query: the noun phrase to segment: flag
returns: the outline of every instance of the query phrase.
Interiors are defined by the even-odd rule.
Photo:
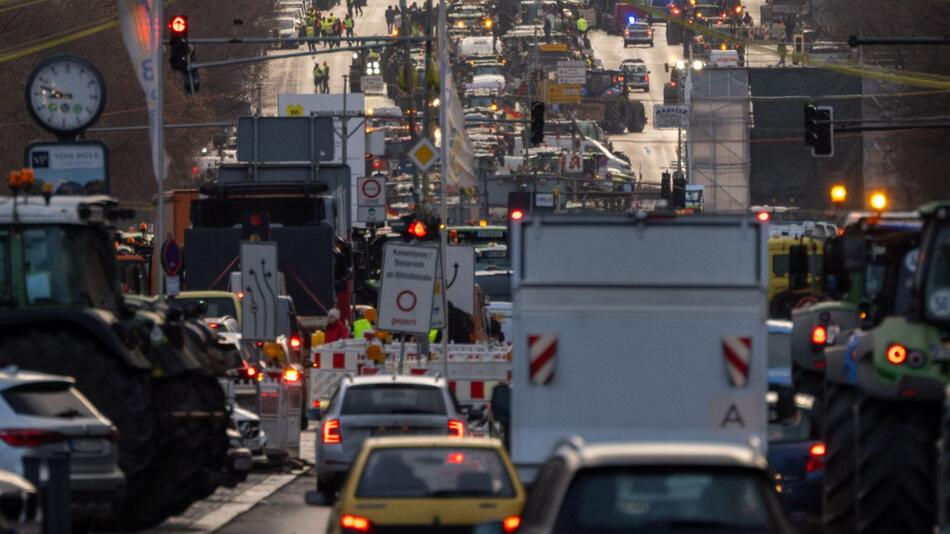
[[[158,72],[163,67],[160,63],[162,31],[156,5],[160,0],[118,0],[118,12],[123,41],[128,52],[138,79],[146,96],[149,121],[149,136],[152,149],[152,163],[154,175],[158,181],[162,182],[166,176],[160,176],[160,158],[166,157],[163,147],[159,147],[158,100]]]
[[[461,188],[468,188],[477,186],[477,179],[473,169],[474,151],[470,141],[465,133],[465,126],[463,110],[454,81],[453,77],[450,72],[447,77],[447,89],[448,97],[447,120],[449,133],[447,137],[449,141],[448,150],[448,165],[446,165],[447,185],[456,192]]]

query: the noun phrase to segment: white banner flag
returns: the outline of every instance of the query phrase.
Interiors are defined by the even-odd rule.
[[[452,75],[449,73],[447,77],[448,91],[447,113],[449,148],[449,163],[447,167],[448,185],[451,192],[457,192],[459,188],[473,187],[477,185],[477,178],[473,170],[474,150],[465,130],[465,124],[463,110]]]
[[[160,176],[160,157],[165,157],[163,147],[159,147],[158,102],[158,69],[162,68],[160,61],[162,22],[158,18],[154,4],[162,0],[118,0],[118,11],[123,40],[140,83],[146,95],[149,120],[149,134],[152,151],[152,164],[154,174],[159,181],[165,180],[165,176]]]

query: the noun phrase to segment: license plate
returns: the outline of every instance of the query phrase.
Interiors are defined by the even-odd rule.
[[[79,453],[101,453],[104,448],[102,440],[94,439],[71,439],[69,442],[71,451]]]

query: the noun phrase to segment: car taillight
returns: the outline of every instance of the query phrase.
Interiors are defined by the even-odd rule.
[[[250,379],[254,378],[257,374],[258,372],[256,368],[252,366],[248,366],[243,369],[242,372],[245,378]]]
[[[290,339],[289,343],[291,348],[294,349],[298,349],[302,347],[302,341],[301,339],[298,335],[294,334]]]
[[[366,517],[350,514],[345,514],[341,516],[340,522],[340,526],[347,531],[360,532],[369,532],[371,528],[371,523]]]
[[[212,329],[216,330],[220,328],[220,323],[215,323],[213,322],[208,325],[211,329]]]
[[[828,337],[828,333],[827,328],[823,325],[818,325],[813,328],[811,338],[812,344],[817,347],[819,346],[823,346],[827,343]]]
[[[301,377],[299,372],[293,368],[288,368],[283,371],[282,379],[283,377],[284,382],[295,383],[299,381]]]
[[[651,34],[652,36],[652,30],[646,30],[646,35],[650,36]]]
[[[448,420],[448,436],[454,438],[463,438],[465,434],[465,426],[463,422],[459,420]]]
[[[339,432],[339,427],[340,425],[339,420],[331,419],[324,422],[322,428],[322,441],[326,444],[337,444],[341,443],[341,436]]]
[[[888,362],[894,365],[902,365],[907,359],[908,353],[907,348],[899,344],[891,344],[887,349],[886,354],[886,358]]]
[[[647,82],[649,81],[649,75],[644,75],[644,81]]]
[[[503,521],[503,529],[505,533],[511,533],[516,532],[522,522],[520,516],[515,515],[506,517]]]
[[[809,457],[805,467],[806,473],[809,473],[823,469],[825,464],[825,458],[826,448],[823,443],[814,443],[809,450]]]
[[[624,33],[624,35],[628,37],[630,35],[629,30],[625,30]]]
[[[66,439],[64,435],[59,433],[45,430],[26,428],[28,429],[4,429],[0,430],[0,438],[9,445],[15,447],[35,447],[62,442]]]

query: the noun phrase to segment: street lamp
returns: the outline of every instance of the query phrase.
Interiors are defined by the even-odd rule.
[[[840,184],[838,185],[834,185],[830,190],[830,195],[832,203],[836,206],[839,206],[843,205],[847,198],[847,190],[845,186]]]
[[[887,207],[888,201],[887,195],[881,191],[876,192],[872,193],[869,199],[869,203],[872,209],[878,212],[882,211]]]

